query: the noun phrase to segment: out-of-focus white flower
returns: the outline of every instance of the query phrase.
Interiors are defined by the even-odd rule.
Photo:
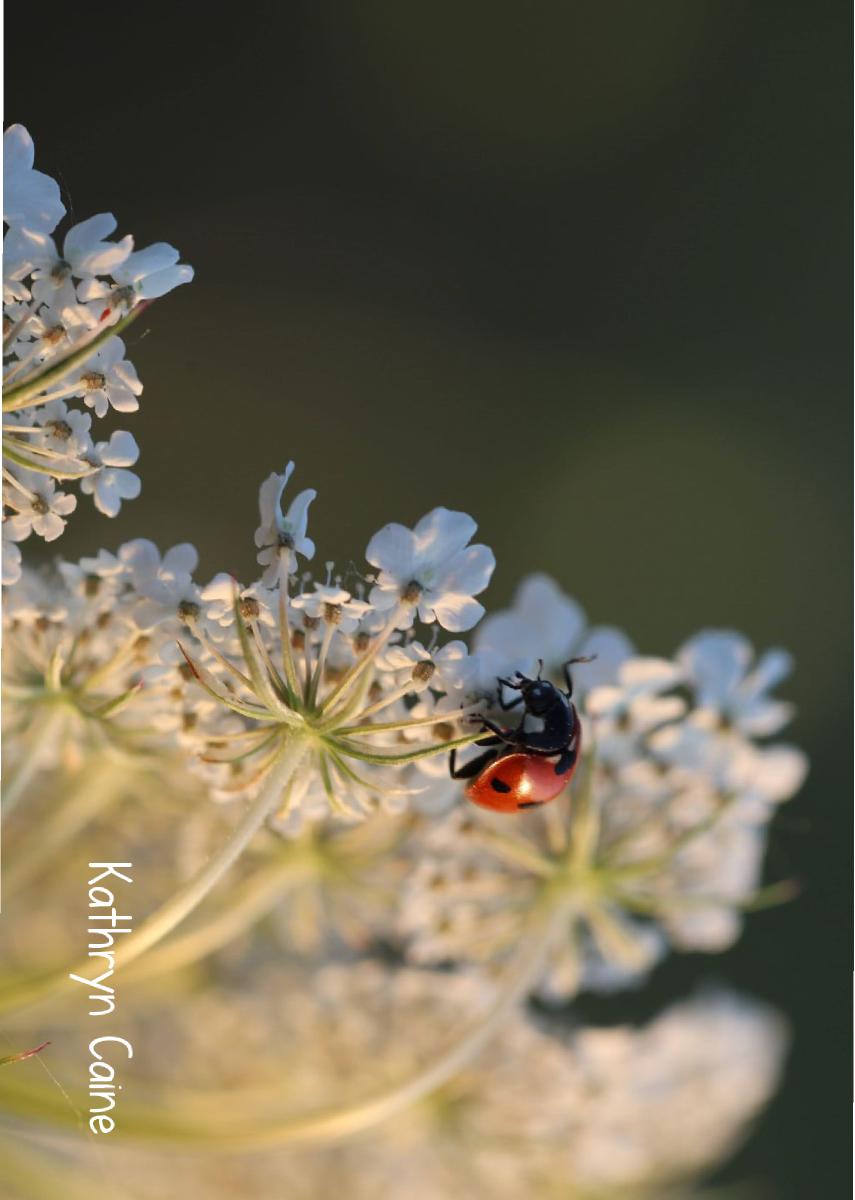
[[[128,571],[133,585],[140,598],[132,615],[139,628],[148,629],[169,618],[178,616],[182,618],[197,616],[201,610],[199,590],[192,580],[192,574],[198,564],[198,553],[190,543],[183,543],[172,547],[162,557],[154,543],[146,539],[136,539],[120,548],[119,557]]]
[[[22,563],[22,557],[18,542],[27,536],[24,525],[14,526],[8,519],[4,519],[2,526],[2,586],[10,586],[17,583],[21,577]]]
[[[495,557],[487,546],[469,544],[478,526],[469,515],[439,507],[429,513],[411,530],[400,524],[390,523],[373,536],[366,551],[367,561],[380,570],[380,575],[370,594],[370,601],[378,610],[385,611],[405,602],[398,626],[410,627],[416,609],[421,620],[426,623],[436,621],[450,632],[463,632],[472,628],[484,614],[484,607],[473,598],[487,587],[495,566]]]
[[[60,198],[60,192],[57,183],[47,175],[34,169],[34,144],[27,130],[19,123],[5,130],[3,142],[4,174],[4,221],[12,227],[24,226],[30,229],[51,232],[66,213]]]
[[[677,656],[687,680],[697,693],[699,710],[696,719],[709,727],[723,723],[753,737],[768,736],[778,731],[792,716],[792,705],[772,699],[768,693],[791,672],[792,658],[785,650],[770,649],[752,665],[754,654],[750,642],[740,634],[729,631],[711,630],[698,634],[683,645]]]
[[[543,660],[547,674],[557,676],[563,664],[573,657],[594,657],[573,678],[580,697],[596,686],[614,683],[619,665],[633,653],[632,643],[622,631],[608,626],[589,626],[584,612],[577,602],[564,594],[555,581],[543,574],[535,574],[526,578],[517,590],[512,608],[490,614],[479,627],[474,644],[475,652],[487,661],[487,671],[492,675],[504,675],[518,669],[529,676],[536,673],[538,660]]]
[[[639,756],[639,742],[658,726],[678,719],[686,711],[686,702],[679,696],[661,694],[675,687],[680,680],[679,666],[664,659],[635,657],[626,660],[617,668],[617,683],[592,688],[585,699],[585,711],[592,723],[598,756],[604,761],[615,765],[628,763]]]

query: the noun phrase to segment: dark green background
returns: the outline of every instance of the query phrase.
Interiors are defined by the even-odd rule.
[[[197,281],[157,305],[130,334],[130,354],[145,382],[142,413],[126,420],[142,447],[143,496],[111,524],[83,501],[61,548],[70,557],[138,535],[199,545],[204,570],[251,571],[257,482],[294,456],[300,484],[319,487],[312,523],[322,558],[359,559],[370,532],[389,519],[411,522],[437,502],[473,511],[500,561],[487,603],[503,605],[524,572],[545,568],[581,600],[594,619],[623,624],[646,652],[669,652],[700,625],[742,628],[760,646],[782,643],[796,652],[799,670],[786,689],[800,711],[792,736],[812,754],[810,782],[776,822],[768,878],[799,877],[805,889],[797,904],[752,917],[740,946],[723,958],[672,960],[642,995],[586,1006],[594,1018],[641,1017],[697,978],[724,979],[769,999],[789,1014],[796,1036],[785,1089],[726,1176],[765,1180],[770,1197],[848,1197],[850,722],[848,408],[849,4],[681,0],[501,5],[478,3],[242,3],[217,16],[211,5],[43,4],[10,12],[6,118],[31,128],[40,167],[58,175],[77,219],[111,208],[138,241],[171,240],[197,268]]]

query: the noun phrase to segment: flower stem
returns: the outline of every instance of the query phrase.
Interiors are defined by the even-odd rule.
[[[148,308],[152,301],[143,301],[136,304],[127,315],[116,323],[103,330],[83,344],[76,347],[72,352],[32,378],[6,389],[3,399],[3,411],[12,411],[31,405],[34,397],[67,376],[70,372],[83,363],[105,342],[122,332]],[[53,397],[45,397],[35,403],[43,403]]]
[[[58,739],[68,714],[67,708],[57,703],[53,712],[46,717],[39,727],[33,729],[31,740],[19,767],[2,791],[2,804],[4,817],[8,817],[22,798],[28,786],[42,765],[54,742]]]
[[[288,890],[312,871],[311,865],[305,856],[293,855],[271,864],[268,869],[252,876],[243,891],[230,897],[225,908],[204,922],[162,945],[129,968],[125,978],[132,982],[149,978],[186,966],[203,958],[226,945],[272,909]]]
[[[279,803],[284,790],[298,768],[309,747],[304,738],[290,737],[271,767],[264,785],[225,845],[203,868],[137,929],[127,936],[115,952],[115,968],[121,969],[137,959],[176,928],[206,897],[231,867]],[[0,1001],[0,1012],[14,1011],[26,1004],[42,1000],[66,990],[70,973],[90,977],[91,963],[88,958],[71,969],[24,983],[17,987],[9,988]]]
[[[433,1060],[402,1081],[362,1101],[301,1116],[266,1117],[258,1101],[267,1099],[253,1094],[251,1103],[242,1103],[234,1090],[223,1094],[221,1099],[207,1092],[196,1106],[190,1093],[182,1093],[182,1110],[170,1105],[168,1097],[162,1095],[157,1106],[148,1107],[124,1105],[121,1128],[126,1138],[182,1146],[203,1146],[212,1150],[234,1153],[286,1146],[325,1145],[345,1140],[383,1123],[444,1085],[468,1065],[485,1047],[536,983],[552,943],[566,926],[567,905],[553,902],[543,907],[520,941],[516,959],[500,987],[491,1006],[478,1024],[470,1027]],[[76,1125],[76,1117],[54,1093],[35,1088],[11,1072],[0,1075],[0,1101],[11,1111],[58,1125]]]
[[[404,607],[403,603],[396,606],[387,624],[375,638],[367,650],[347,672],[338,683],[322,700],[323,713],[329,713],[340,704],[342,699],[352,688],[369,666],[373,664],[381,650],[385,647],[397,627]]]
[[[128,770],[116,761],[107,759],[81,771],[68,803],[50,816],[51,820],[40,829],[29,852],[16,857],[4,880],[6,893],[17,892],[50,862],[53,855],[71,840],[97,816],[117,795]]]

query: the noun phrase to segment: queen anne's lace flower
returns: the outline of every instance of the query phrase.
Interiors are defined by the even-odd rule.
[[[742,911],[754,903],[760,887],[767,826],[776,808],[800,788],[806,769],[805,757],[791,746],[759,747],[749,736],[753,721],[709,722],[710,687],[695,683],[682,653],[677,661],[630,657],[614,668],[614,680],[577,695],[587,757],[573,794],[514,824],[478,809],[454,810],[424,829],[410,848],[414,866],[403,893],[398,930],[415,962],[480,961],[505,952],[523,936],[525,917],[544,887],[567,900],[565,933],[553,941],[542,981],[544,993],[565,998],[582,988],[611,989],[640,981],[664,954],[669,942],[682,949],[714,951],[726,948],[739,935]],[[752,719],[759,703],[756,672],[748,688],[732,675],[730,687],[742,701],[749,692]],[[508,638],[513,629],[523,639],[526,627],[516,615],[494,619]],[[480,635],[492,670],[498,643]],[[554,611],[564,620],[573,607],[555,604]],[[577,641],[562,640],[562,654],[577,649]],[[763,694],[764,713],[781,708]],[[556,592],[538,580],[538,590],[556,600]],[[579,680],[589,668],[586,663],[575,670]],[[449,785],[438,778],[437,793]],[[492,703],[500,699],[494,683]]]
[[[56,489],[56,482],[79,480],[82,493],[92,495],[99,511],[115,517],[122,501],[139,495],[139,478],[127,469],[136,461],[138,451],[131,435],[115,430],[107,441],[94,442],[77,406],[81,401],[101,419],[111,407],[120,413],[136,411],[142,386],[116,332],[137,318],[146,303],[193,278],[192,268],[178,263],[178,251],[162,243],[134,252],[131,236],[111,241],[117,222],[112,214],[103,212],[71,226],[62,239],[61,250],[51,234],[65,213],[55,181],[33,169],[33,143],[23,126],[13,126],[4,134],[5,233],[4,242],[4,518],[14,522],[3,538],[8,549],[6,578],[15,579],[20,555],[17,545],[32,533],[51,541],[60,535],[77,498]],[[35,496],[36,510],[46,504],[48,512],[39,513],[24,501]]]
[[[413,1197],[552,1195],[658,1200],[728,1149],[774,1085],[784,1036],[770,1013],[720,996],[670,1010],[644,1029],[559,1030],[534,1021],[527,998],[562,1002],[585,989],[609,991],[638,985],[671,949],[718,952],[738,938],[745,910],[788,894],[787,881],[763,886],[763,861],[773,814],[801,786],[807,763],[799,749],[766,741],[784,726],[793,709],[770,694],[791,668],[782,649],[760,655],[736,632],[703,630],[668,658],[639,655],[621,629],[589,623],[580,605],[544,574],[523,579],[511,608],[485,618],[469,647],[459,636],[478,625],[495,561],[470,515],[437,506],[411,528],[390,522],[368,541],[366,575],[354,566],[313,579],[314,542],[307,531],[314,489],[286,496],[294,463],[261,483],[255,544],[262,577],[245,583],[221,572],[201,587],[191,543],[161,551],[145,537],[83,559],[25,570],[19,545],[32,534],[56,541],[77,503],[68,480],[110,517],[140,492],[135,438],[121,429],[96,442],[93,421],[138,409],[142,387],[118,334],[152,302],[194,275],[166,242],[137,250],[104,212],[53,236],[64,210],[56,183],[34,169],[33,141],[20,125],[5,134],[3,581],[12,585],[4,609],[8,781],[3,798],[12,806],[36,784],[73,778],[87,790],[50,822],[33,855],[13,865],[12,882],[38,875],[48,851],[92,818],[90,763],[127,780],[144,779],[153,808],[172,803],[165,842],[192,859],[192,833],[172,830],[176,809],[190,808],[202,830],[195,872],[114,951],[126,982],[190,965],[202,954],[247,955],[270,971],[269,994],[200,1000],[205,1012],[161,1053],[204,1036],[194,1068],[242,1080],[241,1045],[290,1047],[287,1069],[263,1056],[278,1096],[288,1086],[309,1110],[285,1135],[360,1132],[385,1119],[386,1133],[346,1176],[353,1197],[396,1195],[404,1163]],[[511,817],[471,806],[448,760],[505,751],[544,723],[523,702],[524,673],[571,693],[569,664],[576,663],[575,772],[555,802]],[[245,852],[237,898],[168,939]],[[303,993],[281,985],[334,953],[342,962],[318,971]],[[223,1121],[214,1131],[255,1145],[260,1131],[238,1111],[238,1133]],[[241,811],[212,853],[205,837],[224,827],[233,801]],[[362,1074],[368,1060],[380,1095],[365,1099]],[[179,1027],[190,988],[162,1021]],[[44,971],[23,992],[36,997],[53,985]],[[309,1167],[306,1196],[322,1196]],[[331,1091],[344,1110],[322,1113]],[[219,1112],[207,1094],[198,1111]]]

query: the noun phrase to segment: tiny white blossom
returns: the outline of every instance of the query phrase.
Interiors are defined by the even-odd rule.
[[[133,253],[111,271],[112,277],[120,287],[131,289],[136,300],[154,299],[161,297],[179,285],[190,282],[195,275],[192,266],[178,263],[179,251],[166,243],[157,243]]]
[[[18,470],[15,476],[21,486],[8,488],[4,501],[17,514],[9,519],[10,530],[8,535],[15,541],[24,540],[32,531],[48,541],[56,540],[62,533],[66,524],[65,517],[76,509],[77,497],[58,490],[55,480],[49,476],[26,470]]]
[[[370,611],[370,605],[366,602],[353,598],[347,590],[338,586],[315,584],[313,593],[305,593],[295,596],[292,601],[293,607],[302,611],[312,619],[331,619],[342,634],[352,633],[366,614]]]
[[[201,609],[199,591],[192,579],[192,573],[198,564],[198,553],[190,543],[183,543],[173,547],[161,556],[155,544],[146,539],[136,539],[120,547],[119,557],[127,569],[134,587],[141,598],[133,613],[133,619],[139,628],[147,629],[170,617],[191,615]]]
[[[484,613],[484,607],[473,598],[487,587],[495,566],[494,554],[486,545],[468,543],[478,528],[476,522],[467,514],[438,507],[422,518],[413,531],[397,523],[389,523],[371,539],[366,552],[367,561],[380,569],[380,575],[370,594],[370,602],[381,610],[390,610],[403,600],[408,602],[400,621],[401,628],[412,624],[414,607],[424,623],[437,622],[450,632],[464,632],[474,627]]]
[[[287,555],[287,568],[289,572],[295,569],[298,554],[310,560],[315,554],[315,543],[307,536],[308,508],[318,493],[313,489],[305,489],[293,499],[286,514],[282,512],[282,498],[284,490],[294,470],[294,462],[290,461],[282,474],[272,473],[259,488],[260,524],[255,533],[255,545],[260,549],[256,560],[267,568],[262,581],[269,586],[277,581],[280,551]]]
[[[135,463],[139,456],[139,449],[135,440],[129,432],[115,430],[109,441],[97,443],[92,453],[92,463],[99,463],[99,470],[82,478],[80,485],[82,493],[93,495],[96,507],[107,516],[114,517],[118,514],[123,500],[136,498],[140,494],[141,482],[136,474],[126,469]]]
[[[388,647],[380,659],[384,667],[401,675],[401,683],[406,678],[412,678],[415,691],[420,691],[429,685],[446,693],[459,691],[469,686],[472,678],[474,667],[468,654],[465,643],[459,640],[452,641],[435,650],[429,650],[415,640],[407,643]]]
[[[231,630],[235,623],[234,602],[236,589],[241,602],[256,601],[252,608],[253,620],[273,629],[276,623],[277,596],[275,592],[256,583],[247,588],[239,589],[233,577],[226,573],[218,573],[200,592],[201,599],[205,602],[205,611],[209,622],[222,630]]]
[[[106,237],[116,229],[117,222],[111,213],[101,213],[77,224],[66,233],[61,254],[53,238],[46,232],[24,228],[13,229],[8,236],[5,249],[15,258],[29,264],[36,282],[32,294],[39,300],[49,301],[56,292],[64,303],[75,303],[77,296],[73,280],[85,281],[109,273],[126,260],[132,250],[133,240],[129,235],[117,243],[107,241]]]
[[[101,346],[83,366],[71,375],[65,389],[69,389],[76,383],[87,407],[94,409],[96,416],[100,418],[106,417],[109,407],[122,414],[139,410],[139,396],[142,392],[143,386],[132,363],[125,358],[125,347],[121,338],[116,336]]]

